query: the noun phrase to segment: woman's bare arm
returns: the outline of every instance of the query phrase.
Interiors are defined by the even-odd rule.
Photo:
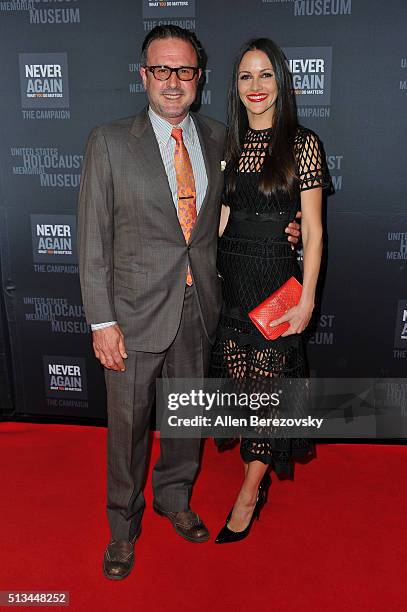
[[[219,230],[219,237],[221,237],[222,236],[227,224],[229,217],[230,211],[230,207],[222,204],[220,221]]]

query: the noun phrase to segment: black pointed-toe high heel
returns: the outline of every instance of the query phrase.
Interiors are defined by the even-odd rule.
[[[230,519],[233,511],[233,507],[227,516],[225,524],[220,531],[215,540],[215,543],[220,544],[236,542],[245,539],[249,534],[253,523],[255,519],[259,520],[261,510],[267,501],[268,495],[268,490],[271,484],[271,480],[270,475],[266,472],[259,486],[258,494],[256,502],[250,522],[244,530],[237,532],[232,531],[228,527],[228,523]]]

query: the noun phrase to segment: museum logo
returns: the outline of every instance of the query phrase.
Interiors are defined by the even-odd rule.
[[[33,54],[21,53],[19,57],[20,72],[21,98],[23,108],[69,108],[68,76],[68,62],[66,53],[37,53]]]
[[[143,0],[142,4],[143,6],[143,19],[173,17],[195,17],[195,0]]]
[[[142,0],[142,11],[144,31],[150,31],[156,26],[161,25],[172,24],[193,31],[196,29],[195,14],[195,0]]]
[[[130,75],[129,89],[129,93],[134,94],[145,93],[145,89],[143,85],[140,73],[140,69],[141,65],[140,63],[129,63],[128,68]]]
[[[407,80],[405,79],[400,79],[399,86],[400,91],[405,92],[407,92]],[[400,61],[400,66],[402,70],[406,70],[407,68],[407,57],[402,57]]]
[[[5,12],[14,13],[18,12],[26,15],[30,25],[48,25],[71,24],[76,24],[80,23],[80,15],[79,0],[42,0],[12,0],[10,1],[0,2],[0,11]]]
[[[19,53],[20,82],[22,111],[24,119],[70,119],[69,105],[68,59],[67,53],[63,53]]]
[[[323,16],[343,16],[352,14],[352,0],[261,0],[262,5],[267,5],[284,4],[289,6],[295,17],[301,17],[314,16],[318,17]]]
[[[45,389],[46,397],[61,398],[61,397],[83,399],[87,399],[87,390],[85,361],[83,358],[59,356],[43,356],[44,371]]]
[[[407,300],[399,300],[398,302],[396,320],[395,332],[394,349],[407,349]]]
[[[329,117],[330,113],[331,95],[332,53],[332,47],[291,47],[283,49],[284,51],[289,69],[292,75],[292,79],[293,87],[297,100],[298,113],[299,117],[314,117],[318,118]]]
[[[335,315],[331,313],[332,314],[321,314],[319,317],[316,331],[313,335],[309,340],[309,344],[320,345],[332,345],[334,342],[334,331]]]
[[[77,263],[76,248],[76,219],[75,215],[31,214],[31,227],[33,250],[33,259],[34,263],[46,263],[50,262],[67,263]]]
[[[328,168],[330,173],[332,183],[335,193],[342,190],[343,182],[343,165],[344,155],[327,155],[326,159]]]
[[[45,188],[75,188],[79,187],[81,174],[80,171],[83,158],[82,154],[65,153],[54,147],[11,146],[10,150],[10,154],[13,160],[12,172],[14,176],[29,175],[37,176],[39,185]]]
[[[294,16],[336,16],[351,15],[352,11],[352,0],[294,0]]]
[[[72,303],[68,298],[62,297],[57,298],[42,296],[23,296],[24,320],[31,323],[46,323],[48,328],[51,333],[88,334],[90,330],[90,326],[86,322],[84,308],[82,304]]]
[[[386,260],[402,260],[407,261],[407,232],[399,232],[387,232],[387,240],[389,244],[389,249],[386,253]]]
[[[30,9],[29,16],[30,24],[47,24],[51,25],[66,24],[76,24],[80,23],[80,9],[78,6],[78,0],[57,0],[58,2],[56,7],[50,6],[50,0],[35,0],[34,7]]]

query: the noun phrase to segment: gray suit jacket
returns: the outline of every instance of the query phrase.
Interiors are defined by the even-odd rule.
[[[221,282],[216,271],[216,251],[223,180],[221,169],[224,148],[225,128],[221,123],[207,117],[192,115],[199,136],[208,177],[208,189],[187,246],[179,222],[156,138],[146,109],[135,117],[119,120],[93,129],[87,143],[80,189],[78,219],[78,247],[80,278],[84,305],[88,324],[117,320],[124,334],[127,349],[150,352],[162,352],[172,343],[178,328],[182,311],[187,265],[191,265],[203,325],[209,340],[213,343],[221,302]]]

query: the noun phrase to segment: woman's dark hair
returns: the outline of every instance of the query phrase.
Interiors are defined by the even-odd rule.
[[[298,124],[295,99],[292,87],[291,76],[283,52],[272,40],[265,38],[250,39],[240,50],[234,63],[232,79],[228,93],[228,132],[226,144],[227,179],[227,187],[228,191],[234,191],[236,183],[236,174],[246,132],[249,126],[246,109],[240,99],[238,91],[238,72],[241,61],[246,52],[256,50],[264,52],[269,58],[274,70],[278,91],[273,120],[271,141],[262,166],[259,187],[262,192],[267,195],[274,194],[278,192],[292,192],[296,177],[296,166],[294,154],[294,140]]]
[[[174,38],[180,39],[190,43],[196,52],[198,67],[203,69],[206,56],[201,44],[197,38],[194,32],[188,30],[175,25],[169,24],[170,25],[157,26],[152,29],[147,35],[144,40],[142,46],[140,60],[141,65],[144,66],[147,64],[147,52],[150,45],[154,40]]]

